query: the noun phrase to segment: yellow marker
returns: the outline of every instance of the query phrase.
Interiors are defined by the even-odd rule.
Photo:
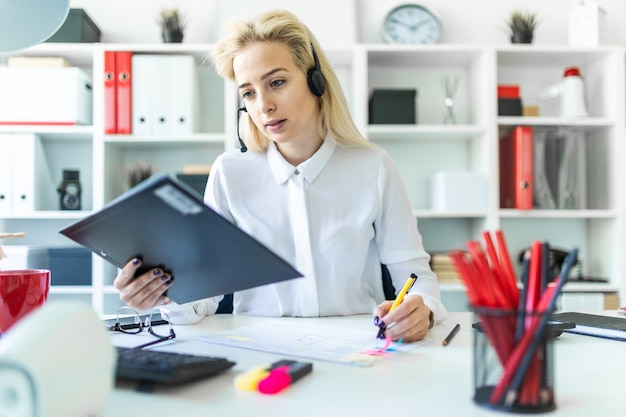
[[[418,277],[414,274],[411,274],[411,275],[407,280],[405,284],[399,293],[389,310],[389,312],[393,311],[396,308],[402,303],[403,299],[405,296],[410,290],[414,284]]]
[[[266,364],[252,369],[240,375],[235,378],[235,384],[238,389],[249,391],[256,391],[258,387],[259,382],[268,376],[270,372],[270,365]]]

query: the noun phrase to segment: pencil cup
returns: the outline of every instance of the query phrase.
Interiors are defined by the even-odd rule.
[[[492,308],[475,308],[476,318],[473,349],[474,369],[474,402],[482,406],[501,411],[517,413],[539,413],[551,411],[556,408],[554,398],[553,345],[553,337],[548,324],[548,313],[519,317],[515,311]]]

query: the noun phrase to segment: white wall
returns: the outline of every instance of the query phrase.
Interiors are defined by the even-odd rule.
[[[252,15],[271,8],[280,7],[293,11],[308,24],[322,43],[327,44],[336,43],[365,42],[376,43],[383,42],[380,33],[381,22],[385,14],[396,5],[406,2],[400,0],[173,0],[71,0],[71,6],[85,9],[102,31],[102,42],[160,42],[160,32],[156,20],[159,8],[178,6],[188,16],[188,28],[185,33],[185,43],[214,42],[224,21],[236,15]],[[580,0],[424,0],[419,2],[434,9],[444,22],[444,36],[442,42],[462,44],[466,43],[499,45],[509,43],[505,30],[505,19],[513,9],[537,11],[540,23],[535,34],[534,44],[567,45],[567,19],[569,7]],[[598,0],[598,4],[607,12],[606,44],[626,44],[626,0]]]

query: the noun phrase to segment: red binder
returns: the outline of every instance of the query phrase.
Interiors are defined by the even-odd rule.
[[[116,52],[112,51],[105,51],[104,54],[104,134],[113,134],[117,133],[117,106],[116,102],[117,98],[117,85],[116,81],[117,77],[116,64]]]
[[[132,134],[132,52],[128,51],[116,51],[117,87],[117,134]]]
[[[500,138],[499,145],[500,187],[500,208],[511,208],[525,210],[533,209],[534,180],[533,173],[534,160],[533,162],[533,132],[532,127],[526,126],[515,126],[508,135]]]

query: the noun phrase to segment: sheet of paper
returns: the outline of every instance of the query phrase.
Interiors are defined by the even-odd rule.
[[[296,322],[292,321],[270,320],[256,325],[238,328],[197,338],[200,342],[213,343],[298,357],[349,364],[366,367],[382,357],[392,355],[398,352],[404,352],[417,348],[422,342],[406,344],[402,343],[393,343],[385,349],[385,340],[379,340],[375,338],[376,328],[369,331],[339,327],[324,326],[309,323],[304,320]]]

